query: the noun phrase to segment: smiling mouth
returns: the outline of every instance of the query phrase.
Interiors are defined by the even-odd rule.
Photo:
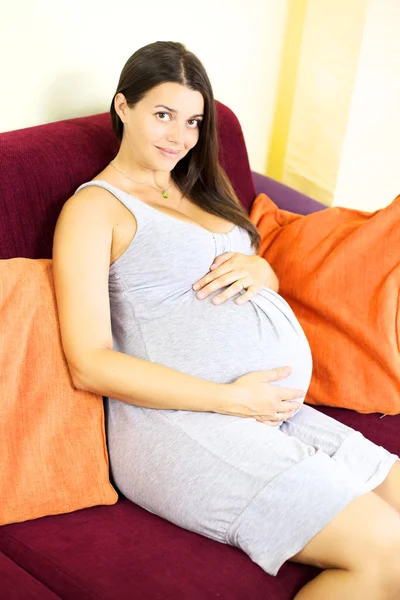
[[[165,148],[155,146],[161,151],[161,152],[168,155],[172,157],[175,157],[179,155],[181,153],[179,152],[175,151]]]

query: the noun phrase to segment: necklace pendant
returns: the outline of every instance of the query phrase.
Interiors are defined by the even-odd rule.
[[[162,194],[165,199],[168,199],[168,195],[167,191],[163,191]]]

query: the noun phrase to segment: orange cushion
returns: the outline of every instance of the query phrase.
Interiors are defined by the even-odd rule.
[[[310,343],[314,364],[313,376],[306,400],[308,403],[353,409],[362,413],[378,412],[392,415],[400,413],[400,362],[399,358],[400,330],[399,302],[400,278],[400,195],[387,207],[372,213],[333,207],[320,212],[302,216],[281,210],[264,194],[260,194],[253,203],[250,219],[257,227],[263,239],[259,254],[269,262],[279,278],[281,295],[288,301],[300,322]]]
[[[62,348],[54,294],[51,260],[16,259],[0,260],[0,363],[1,367],[0,438],[0,525],[64,513],[101,504],[110,505],[117,502],[119,496],[109,482],[108,459],[105,435],[103,399],[89,392],[77,390],[72,384]]]

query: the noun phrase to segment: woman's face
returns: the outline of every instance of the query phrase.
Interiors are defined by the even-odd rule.
[[[135,161],[143,167],[158,171],[171,171],[175,166],[197,143],[199,136],[199,126],[204,112],[204,102],[202,94],[177,83],[168,82],[159,85],[151,89],[133,108],[129,108],[122,93],[116,96],[116,106],[120,108],[118,112],[124,123],[123,143],[127,143]]]

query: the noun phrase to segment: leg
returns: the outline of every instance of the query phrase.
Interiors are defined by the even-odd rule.
[[[373,490],[376,494],[386,501],[400,513],[400,461],[397,461],[393,466],[388,475],[386,479],[382,483]]]
[[[373,491],[390,504],[400,512],[400,462],[397,457],[369,440],[360,433],[308,405],[304,405],[296,415],[282,425],[281,431],[300,440],[304,443],[320,449],[338,463],[346,471],[350,471],[354,484],[360,486],[361,492]]]
[[[306,586],[295,596],[295,600],[388,600],[398,600],[400,596],[400,519],[395,510],[375,494],[370,492],[359,497],[351,503],[306,545],[304,549],[289,560],[326,569]]]

